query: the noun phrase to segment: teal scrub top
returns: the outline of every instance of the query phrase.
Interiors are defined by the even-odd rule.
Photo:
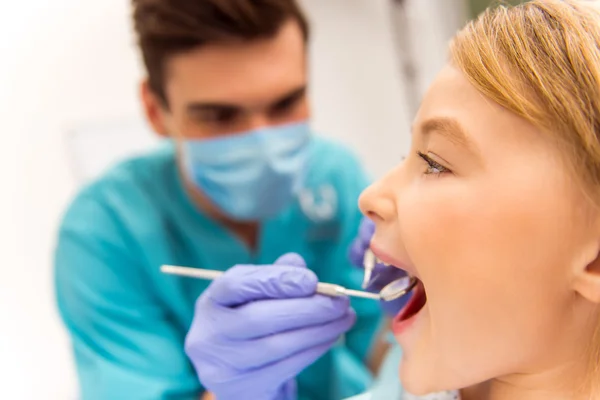
[[[399,366],[402,353],[400,347],[393,343],[392,345],[382,365],[381,365],[379,374],[368,392],[358,396],[353,397],[346,400],[403,400],[405,393],[401,386],[399,379]]]
[[[83,188],[66,211],[60,228],[55,256],[56,295],[60,314],[72,338],[82,399],[198,399],[203,389],[183,349],[185,336],[192,321],[195,301],[209,283],[204,281],[164,275],[159,272],[160,265],[169,264],[223,270],[237,264],[271,264],[283,253],[296,252],[302,255],[321,280],[355,288],[360,286],[362,272],[347,262],[347,250],[358,229],[361,217],[357,205],[358,196],[367,184],[367,178],[356,157],[344,146],[316,137],[311,146],[311,162],[304,191],[297,200],[275,218],[262,222],[257,248],[253,251],[222,226],[199,211],[186,196],[176,164],[174,146],[168,142],[152,153],[129,160],[114,167],[98,180]],[[299,400],[337,400],[365,391],[373,379],[364,364],[380,322],[379,304],[371,300],[351,299],[358,316],[356,326],[327,354],[298,376]]]

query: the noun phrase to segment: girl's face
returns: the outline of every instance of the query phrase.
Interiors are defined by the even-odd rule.
[[[408,391],[420,394],[446,389],[462,388],[500,377],[515,382],[522,377],[566,369],[581,355],[590,339],[596,300],[593,282],[600,238],[596,216],[566,167],[557,144],[544,132],[480,94],[459,70],[448,65],[440,75],[424,99],[413,128],[411,151],[407,158],[386,176],[365,191],[360,200],[361,210],[377,224],[371,248],[381,259],[418,277],[423,285],[415,291],[413,304],[395,318],[393,330],[404,351],[400,379]]]

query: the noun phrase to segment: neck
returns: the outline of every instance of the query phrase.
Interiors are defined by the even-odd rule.
[[[461,390],[461,400],[589,400],[594,398],[589,390],[585,390],[582,378],[586,375],[585,368],[581,368],[581,363],[569,363],[540,373],[530,374],[522,374],[496,379]]]

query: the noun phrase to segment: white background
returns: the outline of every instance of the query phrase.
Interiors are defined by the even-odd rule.
[[[129,24],[129,0],[34,0],[22,1],[0,0],[0,125],[3,131],[0,137],[0,241],[0,399],[67,399],[76,397],[76,382],[69,352],[68,340],[56,315],[52,288],[52,255],[55,231],[62,211],[77,188],[76,173],[93,172],[113,155],[102,149],[102,159],[91,162],[87,156],[76,158],[68,150],[68,133],[83,127],[111,126],[140,117],[136,88],[141,72]],[[313,72],[312,94],[316,114],[314,124],[320,132],[346,141],[361,155],[370,171],[377,176],[396,163],[407,149],[410,125],[388,0],[303,0],[314,24],[311,64]],[[411,0],[410,5],[411,44],[420,74],[418,91],[422,94],[423,89],[444,62],[446,40],[458,26],[462,16],[458,0]],[[113,150],[127,152],[137,145],[136,138],[114,143]],[[87,142],[83,151],[87,150],[95,143]]]

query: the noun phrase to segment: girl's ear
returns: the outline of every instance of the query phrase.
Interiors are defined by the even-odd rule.
[[[574,290],[586,299],[596,304],[600,304],[600,237],[597,244],[597,247],[590,252],[592,261],[584,265],[584,267],[576,267],[579,268],[575,271]]]

